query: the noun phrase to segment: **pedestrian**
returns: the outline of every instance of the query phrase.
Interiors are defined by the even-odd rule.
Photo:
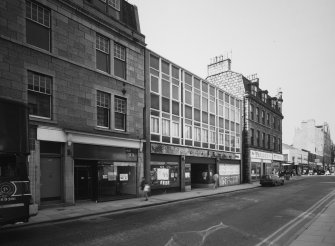
[[[213,176],[214,183],[213,188],[214,189],[216,189],[218,186],[219,176],[216,172]]]
[[[148,192],[150,191],[150,187],[148,183],[146,181],[144,177],[142,177],[142,179],[140,187],[142,191],[143,195],[144,198],[145,196],[145,201],[148,201]]]

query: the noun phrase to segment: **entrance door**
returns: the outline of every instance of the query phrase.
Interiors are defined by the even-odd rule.
[[[41,157],[40,161],[41,171],[41,201],[49,201],[60,200],[61,198],[61,163],[60,158],[48,157]]]
[[[79,200],[86,199],[92,199],[93,192],[92,191],[92,168],[89,166],[75,166],[75,199],[81,199]]]

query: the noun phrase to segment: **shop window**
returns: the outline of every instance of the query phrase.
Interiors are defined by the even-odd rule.
[[[162,189],[174,187],[179,187],[180,183],[179,171],[178,162],[169,162],[168,164],[165,162],[161,162],[157,163],[155,162],[151,162],[150,169],[150,174],[151,188],[154,189]]]
[[[51,41],[50,35],[51,31],[50,26],[50,17],[51,13],[50,10],[39,4],[31,1],[26,1],[26,39],[27,43],[45,50],[51,51],[50,46]]]
[[[43,117],[47,118],[51,118],[52,100],[52,78],[48,76],[30,71],[28,71],[28,98],[29,114],[31,115]]]

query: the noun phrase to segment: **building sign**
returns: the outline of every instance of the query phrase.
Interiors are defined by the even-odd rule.
[[[238,165],[222,164],[220,164],[219,167],[219,175],[239,175],[240,173],[240,166]]]
[[[263,152],[259,151],[250,150],[250,155],[252,159],[257,159],[268,160],[272,160],[273,156],[272,153]]]
[[[273,160],[278,161],[284,161],[284,155],[280,154],[273,153]]]
[[[163,154],[191,156],[214,158],[219,157],[225,159],[240,159],[240,154],[228,153],[230,152],[216,151],[210,150],[200,149],[185,147],[176,146],[160,144],[158,143],[151,143],[151,153],[159,154]]]

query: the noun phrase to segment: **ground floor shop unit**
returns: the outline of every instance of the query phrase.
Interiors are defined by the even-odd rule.
[[[219,185],[224,186],[240,184],[241,176],[241,159],[234,159],[236,155],[233,153],[214,152],[209,150],[181,147],[161,144],[151,143],[151,149],[150,160],[148,157],[149,180],[151,188],[151,193],[155,194],[171,192],[181,192],[188,191],[192,189],[213,187],[214,182],[213,177],[216,172],[219,176]]]
[[[115,138],[78,132],[65,131],[60,129],[38,126],[34,143],[34,147],[31,151],[29,171],[32,183],[31,188],[34,202],[40,206],[63,203],[66,204],[74,204],[79,201],[88,200],[92,200],[98,202],[120,199],[132,198],[139,195],[139,189],[140,177],[143,176],[143,163],[142,142],[139,140]]]
[[[247,166],[250,172],[250,181],[252,182],[259,181],[262,175],[266,175],[271,174],[279,175],[280,172],[283,167],[284,157],[282,154],[275,153],[271,152],[267,152],[256,150],[251,150],[253,149],[249,150],[249,156],[250,156],[248,165]]]

